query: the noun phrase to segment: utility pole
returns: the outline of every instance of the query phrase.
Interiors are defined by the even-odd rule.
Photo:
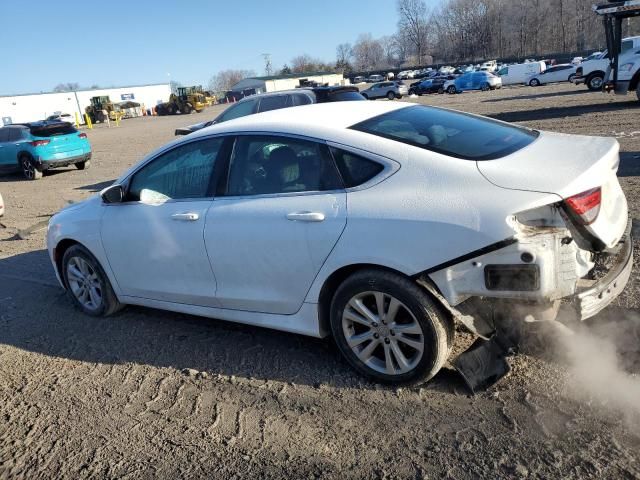
[[[266,76],[271,76],[272,74],[271,54],[269,53],[264,53],[260,55],[262,55],[264,59],[265,65],[265,72]]]

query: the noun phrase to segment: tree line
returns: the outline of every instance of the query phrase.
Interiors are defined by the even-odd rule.
[[[335,62],[329,63],[306,54],[295,56],[276,73],[281,74],[337,71],[345,73],[369,71],[444,63],[459,64],[484,60],[535,57],[552,53],[566,53],[602,50],[607,48],[602,19],[592,11],[592,4],[599,0],[445,0],[438,3],[421,0],[396,0],[397,28],[394,34],[376,38],[369,33],[360,33],[354,42],[337,44]],[[217,91],[227,90],[239,80],[256,73],[239,70],[226,70],[211,78],[210,88]],[[640,18],[634,18],[624,22],[623,31],[624,36],[640,35]]]

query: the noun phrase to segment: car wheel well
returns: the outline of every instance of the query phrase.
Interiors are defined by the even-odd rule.
[[[640,83],[640,69],[639,69],[632,78],[632,79],[629,86],[629,90],[632,91],[636,89]]]
[[[318,314],[320,326],[320,331],[331,332],[330,323],[330,313],[331,303],[335,293],[339,287],[348,277],[357,272],[363,270],[375,270],[397,274],[412,279],[414,278],[392,268],[376,264],[355,264],[344,266],[332,273],[325,281],[320,291],[318,302]],[[434,298],[434,301],[440,303],[440,299]],[[445,307],[445,311],[449,311]]]
[[[71,247],[80,243],[76,241],[71,239],[63,239],[58,243],[54,249],[54,260],[58,274],[63,283],[65,283],[64,276],[62,272],[62,262],[65,252]]]

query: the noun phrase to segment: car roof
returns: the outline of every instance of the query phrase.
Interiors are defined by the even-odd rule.
[[[330,140],[349,127],[365,120],[397,109],[415,106],[415,104],[406,102],[366,102],[335,102],[306,105],[281,109],[245,116],[207,127],[188,136],[190,138],[210,135],[215,133],[260,132],[275,132],[289,134],[294,134]]]

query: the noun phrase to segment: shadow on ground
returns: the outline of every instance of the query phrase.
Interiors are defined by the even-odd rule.
[[[619,168],[617,174],[619,177],[623,177],[640,176],[640,152],[620,152],[620,163]]]
[[[551,97],[569,96],[585,94],[594,93],[602,93],[600,92],[592,92],[586,89],[582,90],[570,91],[562,92],[536,93],[536,94],[498,98],[483,100],[483,103],[494,103],[510,101],[517,101],[531,99],[531,100],[540,99]],[[522,87],[525,88],[533,88],[531,87]]]
[[[637,109],[640,114],[640,105],[635,99],[627,102],[600,103],[589,105],[579,105],[564,107],[556,107],[526,110],[522,110],[489,114],[487,116],[500,120],[508,122],[518,122],[539,120],[556,119],[566,117],[576,117],[590,113],[619,111],[625,109]]]
[[[77,311],[58,284],[45,249],[0,260],[0,343],[51,356],[95,363],[119,364],[128,363],[174,368],[180,370],[187,368],[214,374],[289,382],[312,385],[328,384],[338,387],[381,388],[357,375],[346,363],[331,341],[199,317],[139,307],[129,307],[110,318],[92,318]],[[463,381],[454,370],[444,369],[427,385],[428,389],[449,393],[467,393]]]
[[[87,190],[91,192],[98,192],[111,185],[116,181],[114,180],[108,180],[106,181],[100,182],[92,184],[86,185],[80,187],[76,187],[75,190]]]

